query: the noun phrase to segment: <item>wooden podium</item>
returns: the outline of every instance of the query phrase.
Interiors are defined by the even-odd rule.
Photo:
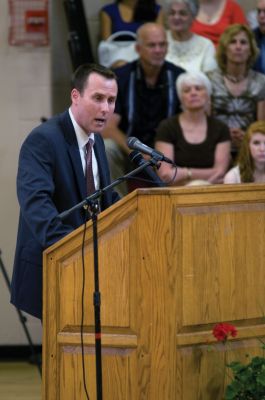
[[[98,221],[100,289],[101,296],[103,400],[221,400],[228,380],[224,364],[233,360],[244,360],[246,353],[252,355],[261,353],[260,344],[256,338],[265,336],[265,185],[227,185],[181,188],[142,189],[135,191],[101,214]],[[82,356],[80,341],[82,274],[82,248],[83,226],[44,252],[43,373],[43,400],[82,400],[86,398],[83,383]],[[94,288],[92,231],[90,222],[86,230],[85,245],[85,275],[84,354],[87,386],[90,400],[96,400],[95,356],[93,327],[94,323],[93,294]],[[229,342],[229,347],[216,343],[211,333],[214,323],[225,321],[235,324],[238,330],[238,336]]]

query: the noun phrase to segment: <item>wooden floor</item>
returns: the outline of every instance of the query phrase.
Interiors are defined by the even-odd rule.
[[[41,379],[40,374],[36,366],[26,362],[0,362],[0,400],[41,400]]]

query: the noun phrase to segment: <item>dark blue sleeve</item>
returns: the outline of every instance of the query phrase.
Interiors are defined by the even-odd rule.
[[[155,10],[157,15],[157,17],[162,7],[160,6],[162,5],[156,4],[155,6]]]
[[[110,4],[103,6],[101,9],[101,11],[104,11],[112,20],[115,16],[116,18],[117,12],[117,4]]]
[[[51,144],[40,132],[36,132],[28,136],[23,145],[20,152],[17,179],[17,193],[23,219],[25,220],[36,241],[45,249],[73,230],[70,226],[64,225],[58,217],[58,212],[53,201],[53,197],[55,189],[55,184],[53,178],[55,167],[55,155]]]

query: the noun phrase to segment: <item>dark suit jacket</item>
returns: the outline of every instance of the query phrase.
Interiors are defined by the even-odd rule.
[[[73,212],[62,222],[57,215],[82,201],[86,196],[86,184],[75,132],[69,114],[68,110],[40,125],[31,132],[23,144],[20,153],[17,180],[17,190],[20,207],[20,214],[11,292],[11,301],[16,307],[29,313],[39,318],[42,316],[42,251],[84,223],[86,214],[82,208]],[[105,153],[104,142],[99,134],[95,134],[94,150],[98,163],[101,189],[110,184],[110,177],[108,165]],[[104,210],[119,199],[118,195],[110,189],[102,195],[101,206]]]
[[[259,27],[253,30],[253,31],[256,41],[256,43],[260,51],[252,68],[256,71],[264,74],[265,72],[263,63],[262,63],[264,55],[264,51],[265,35],[261,32]]]

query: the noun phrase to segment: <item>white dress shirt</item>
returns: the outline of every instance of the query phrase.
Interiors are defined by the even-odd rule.
[[[94,140],[95,142],[94,133],[90,133],[89,135],[79,126],[74,117],[72,113],[70,107],[69,109],[69,113],[71,120],[73,124],[77,139],[80,154],[83,170],[85,176],[86,164],[86,145],[89,139],[90,138]],[[95,187],[97,191],[100,187],[100,181],[99,177],[98,164],[95,155],[94,148],[92,148],[92,167],[94,179]]]

